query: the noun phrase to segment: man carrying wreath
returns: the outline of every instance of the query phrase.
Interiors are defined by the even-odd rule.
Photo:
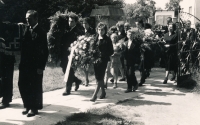
[[[83,29],[78,23],[78,16],[74,13],[71,12],[69,15],[68,24],[69,22],[69,28],[63,36],[61,46],[61,62],[60,67],[61,65],[62,70],[65,74],[66,70],[66,69],[68,62],[68,57],[70,53],[68,49],[71,46],[69,45],[78,39],[76,38],[80,35],[83,35]],[[63,92],[63,96],[68,95],[69,95],[71,91],[72,83],[75,82],[76,84],[75,91],[77,91],[82,81],[75,76],[75,73],[73,69],[71,67],[70,70],[67,83],[66,84],[66,89],[64,93]]]

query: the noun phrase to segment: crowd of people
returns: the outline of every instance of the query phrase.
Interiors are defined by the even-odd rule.
[[[150,75],[151,68],[154,66],[155,55],[159,52],[154,48],[158,47],[162,57],[165,63],[166,75],[163,81],[163,85],[167,83],[169,74],[171,71],[172,75],[171,81],[176,80],[176,76],[178,68],[179,56],[182,66],[182,72],[186,74],[188,65],[189,65],[187,61],[191,58],[194,65],[199,65],[197,60],[199,53],[195,51],[189,52],[186,50],[195,49],[199,49],[199,32],[200,24],[196,23],[196,29],[191,29],[191,22],[187,21],[183,27],[179,23],[174,24],[169,16],[166,30],[164,35],[160,35],[153,31],[151,25],[142,21],[144,20],[138,20],[133,24],[119,22],[114,26],[108,28],[106,24],[100,21],[95,29],[90,27],[90,20],[88,17],[80,20],[77,15],[72,13],[73,14],[68,15],[68,26],[62,38],[60,49],[61,50],[60,65],[64,74],[68,63],[69,50],[70,44],[77,40],[77,36],[84,35],[88,36],[95,35],[95,43],[101,53],[101,61],[93,65],[97,85],[90,101],[96,101],[99,90],[101,89],[100,99],[104,99],[106,96],[107,83],[110,81],[113,85],[113,89],[117,88],[118,77],[120,72],[122,77],[119,81],[127,81],[127,88],[125,93],[133,92],[137,90],[138,86],[142,86]],[[19,67],[19,77],[18,84],[25,110],[21,113],[28,117],[35,116],[42,107],[43,109],[42,85],[43,74],[48,58],[48,45],[47,36],[38,23],[38,13],[34,10],[29,10],[26,14],[26,18],[28,26],[26,28],[23,36],[23,40],[20,44],[21,48],[21,57]],[[0,109],[6,108],[12,100],[13,79],[14,63],[15,62],[14,55],[8,55],[4,53],[3,49],[5,49],[5,41],[2,37],[0,40],[0,69],[0,79],[1,85],[0,89],[2,100],[0,107]],[[75,74],[75,71],[72,67],[69,72],[69,76],[63,96],[70,95],[71,93],[72,84],[75,83],[75,91],[79,90],[79,86],[82,82]],[[88,69],[84,69],[85,76],[84,86],[89,86]],[[140,71],[140,81],[138,82],[135,73],[136,69]],[[150,33],[152,37],[147,37]],[[155,38],[157,42],[152,42]],[[82,24],[80,29],[79,23]],[[178,53],[179,48],[181,53]],[[179,44],[182,47],[178,47]]]

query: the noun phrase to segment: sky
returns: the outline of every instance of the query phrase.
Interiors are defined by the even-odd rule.
[[[160,8],[165,9],[165,5],[168,1],[169,3],[169,0],[153,0],[157,3],[155,4],[156,8],[158,7],[162,7]],[[126,2],[124,3],[131,4],[132,4],[136,2],[136,0],[123,0]]]

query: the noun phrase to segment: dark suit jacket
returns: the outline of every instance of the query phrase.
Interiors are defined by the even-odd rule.
[[[126,46],[124,54],[125,55],[126,63],[127,66],[134,66],[135,64],[139,64],[140,62],[140,54],[141,56],[140,51],[140,46],[137,40],[133,40],[132,44],[131,45],[129,49],[128,46],[128,41],[126,41]]]
[[[182,40],[186,40],[186,42],[191,43],[195,40],[195,30],[192,28],[184,30],[181,32],[181,36]]]
[[[89,28],[85,34],[85,36],[95,35],[95,30],[90,27]]]
[[[39,25],[33,29],[32,34],[29,29],[29,27],[26,27],[23,37],[23,39],[20,45],[21,45],[21,58],[19,66],[19,70],[32,70],[43,69],[44,71],[45,67],[48,57],[48,51],[47,40],[47,36],[45,32],[41,29]]]
[[[118,40],[125,39],[126,38],[126,34],[124,30],[119,36],[118,34]]]
[[[61,62],[60,66],[64,68],[67,66],[68,60],[68,56],[70,53],[68,49],[70,46],[70,44],[77,40],[77,37],[84,34],[83,31],[82,27],[81,27],[78,25],[77,24],[74,28],[70,29],[67,30],[65,34],[64,34],[61,43],[62,41],[61,46]]]

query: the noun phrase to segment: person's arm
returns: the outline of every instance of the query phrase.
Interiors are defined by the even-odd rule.
[[[41,34],[40,39],[40,43],[38,47],[38,61],[37,59],[38,63],[37,61],[38,65],[38,70],[39,74],[45,69],[46,63],[48,59],[48,53],[49,55],[47,41],[47,37],[46,33],[41,33],[40,36]]]
[[[109,55],[106,55],[110,57],[114,52],[112,42],[110,38],[108,36],[107,43],[107,54]]]

